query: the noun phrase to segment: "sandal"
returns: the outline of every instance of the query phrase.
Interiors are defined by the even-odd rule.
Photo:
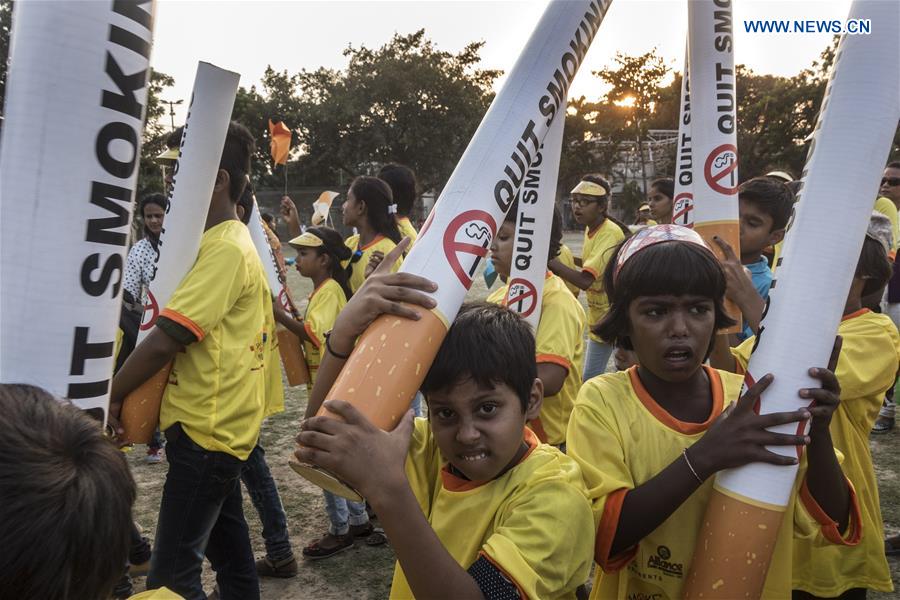
[[[312,560],[317,560],[326,558],[353,547],[354,543],[354,537],[348,533],[344,535],[336,535],[328,533],[319,540],[302,549],[302,553],[305,558]]]
[[[355,538],[366,538],[370,536],[375,530],[375,529],[371,522],[367,522],[359,525],[349,525],[349,533]]]
[[[878,417],[872,429],[872,434],[884,434],[890,432],[894,428],[895,424],[895,419],[891,417]]]
[[[884,539],[885,549],[885,556],[900,556],[900,536],[895,536]]]
[[[383,529],[379,527],[375,527],[367,538],[365,542],[367,546],[378,546],[386,544],[388,540]]]

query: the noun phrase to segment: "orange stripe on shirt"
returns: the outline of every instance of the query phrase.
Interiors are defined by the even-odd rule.
[[[536,364],[547,363],[552,363],[564,367],[567,371],[571,369],[571,362],[564,357],[558,355],[546,354],[536,354]]]
[[[205,336],[205,334],[201,328],[189,318],[170,309],[164,309],[160,314],[161,317],[165,317],[189,330],[197,339],[197,341],[201,341]]]
[[[804,478],[799,495],[806,509],[821,526],[821,530],[825,538],[834,544],[848,546],[857,546],[861,539],[861,515],[857,497],[851,482],[844,477],[849,490],[851,503],[848,527],[849,535],[845,536],[841,533],[838,524],[821,507],[809,491],[806,478]]]
[[[611,548],[621,516],[621,510],[627,492],[627,488],[621,488],[608,494],[597,532],[594,558],[596,563],[607,573],[613,573],[622,569],[633,559],[637,552],[637,545],[625,550],[616,556],[610,556]]]
[[[319,350],[321,346],[321,342],[316,335],[308,321],[304,321],[304,325],[303,326],[312,344]]]

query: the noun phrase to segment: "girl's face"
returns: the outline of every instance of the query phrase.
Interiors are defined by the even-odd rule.
[[[329,257],[325,254],[319,254],[316,249],[309,247],[300,247],[297,252],[297,258],[295,264],[297,271],[304,277],[312,278],[320,275],[327,270]]]
[[[358,226],[365,211],[365,204],[357,199],[352,189],[348,193],[346,199],[342,205],[342,221],[345,226],[354,227]]]
[[[715,331],[715,305],[713,299],[705,296],[685,295],[656,295],[636,297],[629,306],[629,336],[639,363],[662,380],[674,382],[685,381],[698,370],[706,356]]]
[[[659,223],[671,223],[672,219],[673,203],[672,199],[664,194],[655,187],[651,187],[649,194],[647,195],[647,199],[650,209],[650,216]]]
[[[495,235],[490,246],[491,255],[491,259],[497,272],[504,278],[508,278],[510,273],[515,235],[515,223],[506,220]]]
[[[161,231],[165,215],[163,207],[151,203],[146,205],[143,209],[143,217],[144,223],[147,228],[153,235],[158,236]]]

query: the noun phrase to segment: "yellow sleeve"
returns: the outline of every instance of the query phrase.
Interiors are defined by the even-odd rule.
[[[590,572],[593,523],[590,508],[579,482],[571,483],[563,479],[528,484],[504,509],[498,526],[484,544],[481,553],[516,585],[523,597],[533,599],[565,597],[566,591],[570,594],[587,579]],[[571,463],[570,469],[578,469]]]
[[[332,329],[343,304],[335,294],[329,289],[327,293],[315,295],[308,308],[304,324],[305,329],[315,347],[319,349],[324,338],[324,333]]]
[[[844,334],[841,352],[836,369],[836,375],[840,384],[842,398],[862,398],[882,394],[893,385],[898,369],[898,353],[897,348],[898,340],[895,327],[893,331],[887,332],[873,328],[855,335],[849,332]]]
[[[588,272],[596,279],[602,276],[607,262],[599,242],[600,231],[595,235],[599,238],[593,240],[587,239],[583,247],[582,266],[582,271]]]
[[[173,294],[161,315],[178,323],[193,333],[199,341],[231,311],[241,294],[248,277],[244,254],[238,246],[223,240],[212,240],[201,250],[195,263]]]
[[[573,306],[571,311],[561,304],[552,304],[547,306],[542,311],[536,334],[536,362],[557,364],[569,371],[572,367],[578,342],[583,334],[584,324]]]
[[[850,513],[847,528],[842,532],[837,525],[819,505],[807,487],[806,475],[807,467],[805,455],[801,464],[801,471],[798,475],[799,487],[796,495],[793,526],[794,538],[806,539],[815,546],[841,545],[848,546],[857,546],[862,538],[862,518],[859,503],[854,486],[845,475],[844,480],[849,488],[850,496]],[[845,456],[835,447],[834,451],[839,463],[843,466]],[[875,533],[880,535],[880,531]]]
[[[430,507],[439,481],[442,462],[439,450],[431,432],[427,419],[421,418],[416,418],[408,452],[405,468],[408,481],[425,515],[430,514]]]
[[[736,360],[737,373],[741,374],[745,373],[747,368],[756,338],[754,335],[745,340],[739,345],[730,349],[732,355]]]
[[[594,553],[594,561],[607,572],[614,572],[624,567],[635,555],[637,547],[631,548],[617,556],[610,556],[611,545],[615,535],[625,494],[636,486],[626,462],[618,429],[601,398],[602,394],[596,381],[590,380],[582,386],[569,422],[566,438],[567,442],[567,453],[579,464],[592,506],[594,521],[597,531]]]

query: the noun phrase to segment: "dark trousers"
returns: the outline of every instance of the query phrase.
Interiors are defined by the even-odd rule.
[[[201,585],[201,575],[204,553],[214,569],[221,600],[257,600],[260,596],[258,579],[247,526],[243,513],[240,482],[241,473],[245,463],[226,453],[208,451],[197,445],[177,424],[165,431],[167,440],[166,453],[169,469],[164,486],[147,588],[153,589],[165,586],[189,600],[205,600],[206,596]]]
[[[244,464],[241,476],[246,488],[263,526],[262,534],[265,540],[266,556],[274,562],[289,558],[293,555],[289,537],[286,516],[277,488],[265,458],[265,451],[258,443]]]

